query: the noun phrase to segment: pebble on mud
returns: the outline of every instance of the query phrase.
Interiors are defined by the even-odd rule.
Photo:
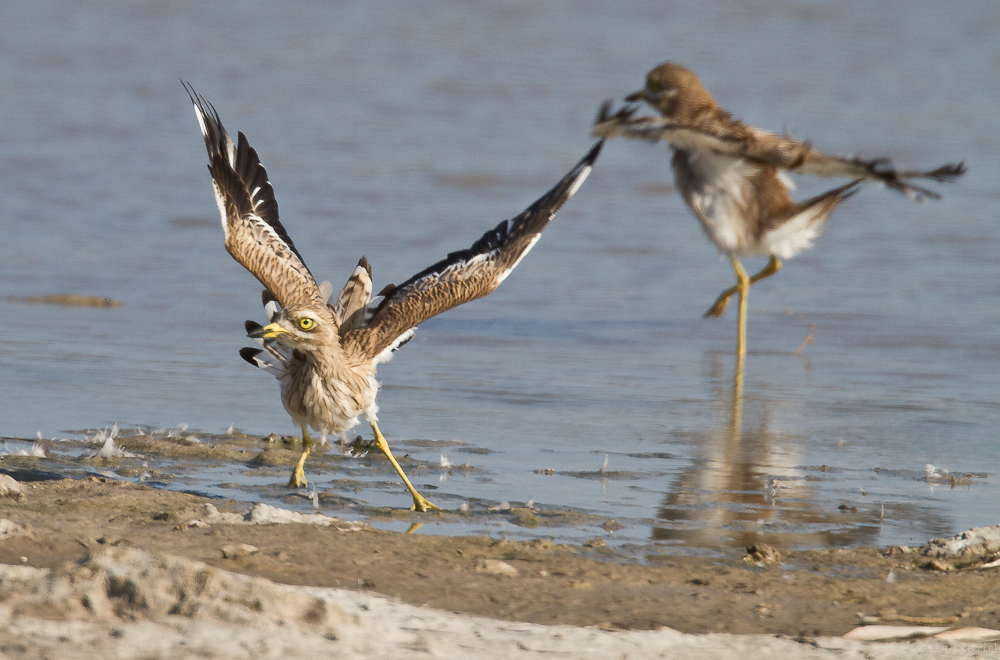
[[[781,561],[780,553],[774,548],[762,543],[758,543],[747,546],[747,556],[743,557],[743,561],[756,564],[759,566],[765,566]]]
[[[19,501],[24,498],[24,493],[19,482],[8,475],[4,474],[0,474],[0,498],[9,498]]]
[[[18,524],[8,519],[0,519],[0,540],[10,537],[21,535],[26,533],[25,528]]]
[[[255,546],[248,544],[242,543],[240,544],[235,544],[227,545],[221,548],[222,557],[228,559],[238,558],[255,554],[259,551]]]
[[[508,563],[494,559],[481,559],[476,562],[475,571],[491,575],[513,577],[519,574],[518,569]]]

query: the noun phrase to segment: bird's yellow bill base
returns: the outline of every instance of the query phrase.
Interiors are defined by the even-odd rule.
[[[303,451],[293,471],[288,484],[288,488],[305,488],[308,484],[304,474],[304,464],[311,451],[313,443],[311,438],[308,433],[307,429],[304,425],[302,428],[303,436]]]
[[[272,323],[254,332],[249,335],[255,338],[270,339],[282,334],[290,334],[279,323]]]
[[[403,481],[413,498],[413,504],[410,510],[421,512],[425,512],[433,510],[440,510],[442,509],[425,498],[415,489],[394,457],[384,437],[381,433],[376,422],[372,421],[371,424],[375,438],[375,442],[378,449],[382,451],[389,460]]]

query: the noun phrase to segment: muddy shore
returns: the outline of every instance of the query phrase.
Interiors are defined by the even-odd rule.
[[[518,622],[596,627],[602,630],[656,630],[664,626],[687,633],[762,633],[802,639],[841,635],[856,627],[863,616],[867,622],[1000,627],[1000,570],[931,570],[915,550],[871,548],[787,553],[771,564],[738,558],[674,557],[653,563],[594,543],[583,545],[557,544],[544,540],[510,542],[486,537],[446,537],[378,531],[362,525],[270,524],[227,524],[245,514],[247,505],[102,478],[46,479],[44,474],[12,472],[21,482],[23,496],[0,499],[0,516],[16,525],[0,542],[0,563],[54,569],[82,562],[104,550],[130,548],[157,556],[170,555],[282,584],[340,588],[388,596],[409,604]],[[435,514],[414,514],[414,519],[432,523]]]

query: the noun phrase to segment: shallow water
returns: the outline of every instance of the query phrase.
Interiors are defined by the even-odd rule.
[[[8,333],[0,348],[0,436],[84,439],[72,429],[144,425],[220,434],[232,425],[255,435],[294,433],[271,378],[239,360],[243,319],[261,320],[258,285],[223,249],[200,137],[179,77],[214,102],[230,131],[244,130],[268,167],[286,226],[314,273],[340,284],[363,253],[374,265],[376,287],[400,281],[521,210],[559,178],[589,147],[588,129],[600,101],[638,89],[649,67],[668,58],[693,67],[723,106],[754,124],[811,138],[820,149],[890,155],[904,166],[930,166],[964,158],[970,172],[938,201],[921,205],[870,185],[837,210],[823,239],[751,293],[745,400],[739,434],[732,427],[734,313],[715,321],[700,317],[732,276],[671,188],[666,147],[622,142],[608,144],[593,175],[499,292],[423,324],[414,340],[381,370],[381,425],[392,445],[426,464],[416,482],[436,486],[430,498],[454,508],[472,498],[483,510],[507,502],[574,510],[626,524],[614,538],[674,549],[738,545],[755,538],[798,547],[908,542],[997,521],[1000,399],[1000,222],[997,108],[1000,8],[993,3],[840,5],[802,3],[626,4],[430,2],[396,5],[302,2],[291,11],[273,4],[56,2],[0,7],[0,180],[4,189],[0,306]],[[181,469],[183,480],[163,483],[243,499],[283,499],[286,467],[248,476],[246,464],[225,461]],[[315,486],[375,506],[404,506],[409,500],[392,475],[364,459],[350,459],[308,473]],[[447,533],[482,530],[581,537],[608,534],[594,524],[529,530],[490,516],[423,528]],[[5,302],[4,298],[66,293],[112,297],[125,307],[98,308]],[[55,442],[48,454],[76,458],[93,448]],[[801,180],[802,198],[833,183]],[[441,469],[441,455],[474,469]]]

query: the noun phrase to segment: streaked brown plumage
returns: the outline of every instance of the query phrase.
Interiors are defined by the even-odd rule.
[[[266,327],[247,321],[248,336],[257,339],[261,348],[240,351],[245,360],[272,373],[280,382],[283,406],[302,430],[304,450],[289,482],[293,488],[306,485],[303,467],[312,445],[309,427],[325,435],[341,433],[357,424],[362,415],[371,423],[377,447],[386,455],[408,488],[419,511],[437,508],[416,491],[393,456],[377,424],[375,367],[411,338],[419,323],[457,305],[486,295],[498,287],[539,238],[542,230],[587,178],[604,142],[599,142],[559,183],[518,216],[500,223],[468,248],[451,254],[398,286],[388,285],[378,295],[378,303],[371,303],[372,268],[363,256],[334,302],[328,304],[333,288],[315,281],[278,218],[278,210],[267,174],[242,132],[235,143],[223,127],[215,108],[186,84],[209,153],[209,166],[229,253],[266,287],[263,300],[270,323]]]
[[[679,192],[694,213],[709,239],[730,258],[738,283],[721,294],[705,316],[720,316],[733,293],[740,293],[740,311],[738,353],[745,354],[746,296],[750,284],[776,273],[784,260],[811,246],[831,212],[866,180],[874,180],[917,199],[938,199],[939,194],[911,183],[917,177],[946,183],[965,173],[964,163],[950,164],[931,170],[896,170],[888,159],[830,156],[813,149],[811,144],[751,127],[737,120],[719,106],[692,71],[680,65],[666,61],[648,72],[644,89],[625,97],[628,103],[644,101],[660,112],[660,117],[633,117],[637,106],[627,105],[612,114],[610,101],[603,106],[592,134],[603,139],[619,137],[668,142],[674,151],[671,164]],[[853,181],[797,204],[791,199],[786,173],[849,177]],[[769,265],[752,277],[747,276],[738,258],[747,256],[769,256]]]

